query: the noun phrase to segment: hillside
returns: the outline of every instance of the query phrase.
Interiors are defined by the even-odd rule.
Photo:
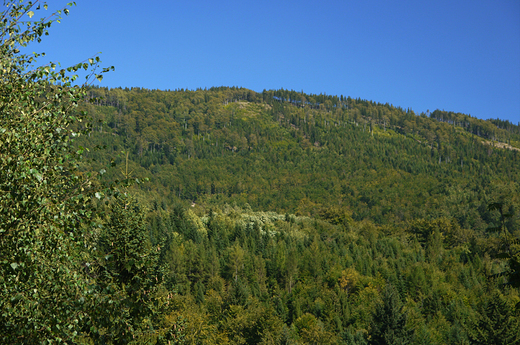
[[[419,344],[492,342],[499,338],[518,342],[520,299],[518,291],[518,246],[520,193],[519,126],[500,120],[479,120],[466,115],[440,111],[417,115],[410,110],[342,96],[309,95],[283,90],[256,93],[247,89],[224,87],[193,91],[164,91],[137,89],[91,89],[85,108],[93,118],[89,136],[78,143],[105,148],[86,152],[86,169],[102,170],[111,163],[103,177],[106,182],[126,176],[150,178],[133,192],[147,208],[146,222],[152,246],[161,248],[161,264],[167,267],[164,279],[167,290],[175,292],[168,323],[185,327],[186,343],[275,344],[379,344],[383,337]]]
[[[151,201],[166,208],[181,200],[201,206],[207,211],[214,205],[231,204],[248,205],[255,210],[286,212],[304,216],[317,216],[332,207],[340,209],[357,221],[365,219],[381,224],[393,225],[419,218],[454,217],[462,227],[482,231],[489,225],[493,218],[487,210],[487,204],[502,200],[511,208],[519,204],[519,162],[520,132],[518,126],[500,120],[484,121],[465,115],[436,110],[428,116],[388,105],[340,96],[310,95],[283,90],[256,93],[248,89],[222,87],[195,91],[163,91],[139,89],[91,89],[90,96],[99,98],[85,105],[94,122],[91,135],[83,139],[85,146],[105,145],[107,150],[91,151],[87,157],[96,159],[99,169],[111,159],[121,167],[122,161],[121,151],[128,151],[134,176],[149,177],[151,182],[142,186]],[[108,169],[107,179],[121,177],[119,169]]]
[[[425,114],[364,100],[283,90],[256,92],[242,88],[221,87],[202,90],[107,89],[88,86],[91,80],[99,80],[115,67],[101,68],[98,55],[64,69],[53,63],[39,66],[35,59],[45,54],[23,55],[21,49],[49,34],[47,29],[69,12],[68,7],[38,20],[35,11],[48,8],[46,4],[6,1],[0,24],[0,171],[0,344],[158,344],[288,344],[520,344],[520,310],[520,132],[518,126],[499,119],[484,121],[462,114],[436,110]],[[74,84],[82,70],[87,71],[87,84]]]
[[[520,313],[519,178],[518,126],[498,120],[486,121],[442,111],[416,115],[412,111],[343,96],[309,95],[283,90],[256,93],[247,89],[222,87],[208,90],[77,89],[80,106],[70,113],[58,103],[52,108],[50,103],[61,97],[38,97],[28,104],[23,93],[4,93],[15,116],[2,116],[3,144],[8,154],[0,155],[2,166],[2,221],[3,281],[8,288],[3,293],[0,338],[9,343],[40,343],[42,338],[81,344],[376,344],[388,343],[448,344],[519,342]],[[32,86],[41,95],[48,95],[48,84]],[[148,183],[126,184],[135,178],[148,178]],[[43,104],[56,112],[39,112]],[[59,96],[63,88],[50,89]]]

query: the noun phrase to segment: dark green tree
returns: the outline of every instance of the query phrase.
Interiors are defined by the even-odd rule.
[[[515,344],[520,344],[520,318],[517,311],[505,301],[499,293],[495,292],[489,300],[485,302],[478,322],[474,329],[471,339],[473,344],[494,344],[498,345]]]
[[[95,281],[94,293],[91,302],[91,318],[87,324],[90,331],[88,335],[97,341],[119,344],[127,344],[137,339],[144,343],[171,335],[168,329],[161,329],[161,320],[166,310],[165,292],[162,288],[163,277],[162,270],[159,264],[161,246],[152,247],[146,231],[143,211],[135,199],[119,192],[112,202],[107,221],[97,243],[99,257],[97,265],[94,269]]]
[[[407,315],[403,308],[397,289],[392,284],[387,284],[382,295],[382,302],[376,308],[371,325],[370,336],[369,343],[378,345],[389,344],[395,345],[408,344],[412,341],[413,331],[406,329],[406,325]]]
[[[500,225],[496,227],[491,227],[487,229],[496,232],[501,232],[502,248],[502,252],[498,254],[498,257],[506,260],[508,264],[508,269],[498,274],[498,276],[507,276],[507,284],[516,288],[520,288],[520,239],[511,232],[506,226],[506,220],[513,217],[513,214],[505,212],[503,203],[493,203],[488,206],[489,211],[495,210],[499,211],[500,217]]]

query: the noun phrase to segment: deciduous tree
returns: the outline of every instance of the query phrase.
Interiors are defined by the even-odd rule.
[[[74,125],[85,118],[74,109],[85,94],[85,87],[72,84],[77,76],[71,75],[81,69],[95,68],[86,78],[102,76],[94,74],[100,58],[94,58],[67,69],[59,69],[55,63],[34,67],[40,54],[27,55],[19,52],[30,43],[41,40],[51,25],[59,20],[61,14],[68,14],[67,7],[45,19],[31,20],[34,15],[48,6],[38,1],[3,1],[4,9],[0,14],[0,286],[0,342],[8,344],[71,341],[78,335],[79,326],[85,318],[86,282],[79,258],[88,246],[89,237],[83,225],[88,224],[92,214],[91,200],[95,195],[100,196],[92,179],[78,171],[76,163],[83,150],[74,151],[70,143],[79,133]]]

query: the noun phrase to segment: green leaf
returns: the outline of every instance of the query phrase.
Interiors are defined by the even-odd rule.
[[[18,265],[19,267],[18,263],[11,263],[10,265],[13,269],[17,269]]]
[[[30,11],[26,14],[30,17],[28,18],[32,18],[34,16],[34,12],[32,11]]]

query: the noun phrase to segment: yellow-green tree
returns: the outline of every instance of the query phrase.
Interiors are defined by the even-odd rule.
[[[0,16],[0,286],[0,344],[28,344],[48,342],[72,342],[79,333],[83,321],[88,314],[85,309],[88,289],[82,258],[89,247],[89,233],[85,231],[92,217],[92,198],[100,195],[91,179],[77,170],[76,164],[82,150],[74,151],[71,146],[72,138],[79,135],[74,126],[85,117],[81,114],[75,115],[78,102],[85,96],[85,87],[71,85],[76,77],[70,74],[82,69],[95,68],[99,62],[98,57],[66,69],[58,69],[54,63],[34,68],[39,54],[27,55],[20,52],[23,48],[47,34],[47,29],[64,14],[68,13],[67,7],[45,19],[33,20],[34,16],[48,7],[38,1],[5,1]],[[96,77],[94,72],[88,76]]]

